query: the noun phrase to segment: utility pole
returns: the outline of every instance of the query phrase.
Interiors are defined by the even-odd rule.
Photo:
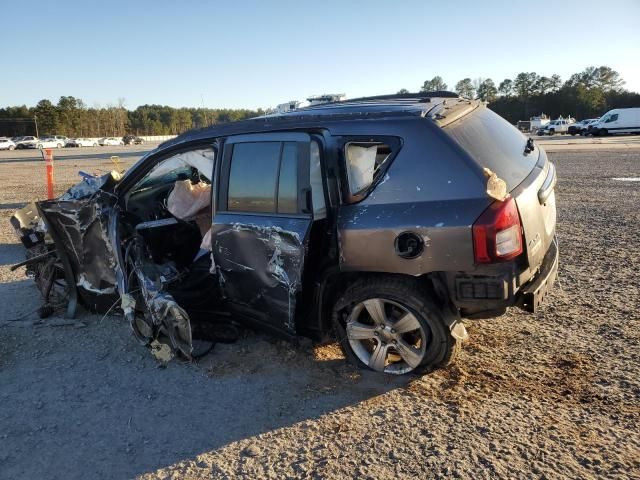
[[[37,121],[37,115],[34,114],[34,120],[36,132],[36,137],[40,138],[39,137]]]

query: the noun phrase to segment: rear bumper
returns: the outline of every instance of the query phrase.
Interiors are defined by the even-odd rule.
[[[555,237],[546,253],[538,270],[526,283],[519,285],[518,280],[519,274],[515,262],[506,263],[501,266],[503,270],[487,275],[472,275],[457,273],[453,275],[448,275],[448,285],[454,305],[460,310],[462,316],[468,318],[492,318],[503,314],[507,308],[515,306],[532,313],[538,311],[546,295],[552,288],[556,280],[559,262],[559,250]]]
[[[559,251],[556,238],[555,237],[543,261],[540,270],[537,275],[520,289],[516,295],[516,300],[515,305],[526,311],[533,313],[537,311],[542,303],[548,291],[554,286],[557,276],[559,261]]]

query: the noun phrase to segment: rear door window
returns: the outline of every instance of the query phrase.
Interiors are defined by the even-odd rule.
[[[283,146],[280,168],[278,188],[277,213],[284,213],[295,214],[298,210],[298,165],[297,144],[293,142],[286,142]]]
[[[281,142],[256,142],[252,143],[238,143],[233,146],[228,192],[228,210],[252,212],[271,213],[276,211],[276,199],[275,195],[281,149]]]
[[[294,142],[250,142],[234,144],[231,159],[227,199],[227,210],[232,211],[266,213],[297,214],[299,202],[298,143]]]

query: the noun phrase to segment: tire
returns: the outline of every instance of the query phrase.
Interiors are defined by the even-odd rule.
[[[349,286],[335,304],[333,311],[333,324],[337,339],[347,359],[358,367],[396,375],[421,372],[453,364],[461,348],[461,342],[451,335],[446,320],[452,320],[453,313],[443,310],[412,279],[400,279],[392,277],[373,277],[358,281]],[[382,312],[385,328],[376,323],[370,311]],[[399,324],[401,319],[406,329],[398,334],[392,327]],[[411,348],[410,352],[405,351],[408,343]],[[382,363],[378,360],[383,355]]]
[[[16,148],[13,146],[9,146],[8,149],[10,151],[14,150]]]
[[[550,129],[549,132],[549,136],[551,136],[555,135],[555,129]]]
[[[59,149],[62,148],[62,144],[58,143],[56,147]]]
[[[598,133],[599,136],[608,136],[609,133],[607,129],[600,129]]]

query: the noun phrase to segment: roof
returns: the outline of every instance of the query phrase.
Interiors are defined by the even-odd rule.
[[[186,132],[175,138],[161,144],[158,148],[163,148],[188,142],[229,135],[275,131],[280,129],[301,128],[316,128],[327,122],[348,121],[363,119],[401,117],[426,117],[433,111],[442,111],[441,106],[446,105],[446,108],[467,102],[451,92],[439,91],[408,94],[387,95],[372,97],[367,97],[322,104],[307,107],[288,112],[270,114],[245,120],[215,125]]]

